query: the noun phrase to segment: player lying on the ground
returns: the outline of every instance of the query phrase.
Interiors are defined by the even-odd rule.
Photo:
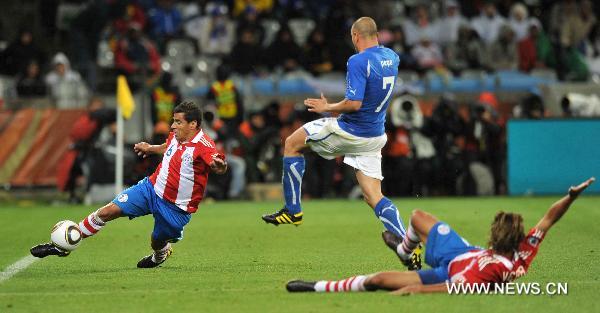
[[[400,237],[405,237],[405,229],[398,211],[393,202],[382,194],[381,187],[382,174],[381,169],[381,151],[387,140],[384,124],[387,109],[396,80],[400,58],[394,51],[379,45],[376,21],[369,17],[361,17],[355,21],[350,30],[352,43],[358,53],[348,58],[348,64],[345,99],[337,103],[329,103],[323,95],[317,99],[306,99],[304,103],[310,112],[340,114],[337,118],[323,118],[307,123],[298,129],[285,140],[282,181],[285,201],[285,207],[274,213],[261,216],[264,221],[275,225],[286,224],[300,225],[302,221],[301,192],[302,179],[305,169],[305,162],[302,151],[308,147],[325,159],[330,159],[344,155],[344,162],[355,169],[356,177],[368,205],[373,209],[376,216],[383,224],[385,228]],[[410,269],[417,269],[421,266],[420,249],[416,249],[411,258],[404,263]]]
[[[384,272],[370,275],[356,276],[338,281],[324,281],[310,282],[298,280],[287,282],[287,290],[291,292],[329,292],[391,290],[398,294],[441,292],[447,291],[446,282],[455,283],[506,283],[525,275],[546,233],[563,215],[581,192],[594,182],[593,177],[578,185],[569,189],[568,194],[553,204],[537,224],[526,236],[523,230],[523,220],[521,214],[498,212],[492,222],[489,249],[484,249],[472,246],[447,225],[425,211],[415,210],[412,214],[407,234],[402,242],[398,237],[387,231],[383,234],[384,241],[401,258],[406,258],[421,240],[426,247],[425,262],[432,267],[426,270],[398,272]]]
[[[120,194],[110,203],[92,213],[78,224],[83,238],[93,236],[104,227],[107,222],[123,216],[132,218],[152,214],[155,222],[151,238],[151,246],[154,252],[140,260],[136,266],[143,268],[156,267],[165,261],[172,253],[171,244],[182,239],[184,226],[191,220],[191,214],[196,211],[203,196],[210,170],[221,175],[227,170],[227,164],[221,154],[216,151],[214,142],[201,129],[201,111],[193,102],[183,102],[174,108],[172,130],[166,142],[161,145],[153,145],[143,142],[136,144],[134,149],[139,155],[146,156],[150,154],[164,154],[162,161],[152,175],[141,180],[138,184],[127,189]],[[49,242],[32,247],[30,252],[34,256],[42,258],[51,255],[66,256],[70,253],[61,249]]]

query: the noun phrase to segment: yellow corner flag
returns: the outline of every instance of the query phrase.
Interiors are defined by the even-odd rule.
[[[119,75],[117,79],[117,104],[121,109],[123,118],[127,119],[131,118],[132,115],[135,109],[135,105],[134,100],[126,80],[125,76]]]

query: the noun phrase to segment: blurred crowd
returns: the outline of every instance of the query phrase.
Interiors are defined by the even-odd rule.
[[[278,182],[281,174],[281,143],[294,129],[319,116],[297,107],[295,103],[275,100],[260,110],[250,109],[232,77],[262,77],[272,74],[323,76],[332,73],[345,73],[347,58],[355,52],[347,32],[356,17],[371,16],[378,22],[380,43],[400,54],[400,70],[423,76],[432,73],[456,76],[505,70],[528,72],[539,70],[552,71],[560,81],[587,81],[593,72],[600,72],[600,23],[596,20],[599,6],[588,0],[409,1],[389,0],[354,1],[338,0],[144,0],[48,0],[41,8],[47,25],[42,33],[60,38],[58,44],[44,45],[30,23],[24,23],[0,53],[0,74],[13,77],[19,97],[50,97],[58,108],[88,107],[88,115],[78,124],[86,133],[73,133],[74,148],[80,153],[66,188],[73,191],[80,175],[89,176],[88,184],[112,181],[106,172],[90,173],[100,162],[110,169],[113,156],[109,147],[114,144],[114,110],[104,109],[98,94],[105,93],[103,81],[114,87],[115,75],[126,74],[133,90],[147,93],[150,103],[155,143],[161,142],[168,134],[173,108],[185,95],[180,87],[200,82],[193,79],[199,67],[208,72],[208,91],[199,103],[205,111],[204,128],[227,156],[231,169],[226,176],[212,178],[208,192],[215,198],[244,198],[247,184],[255,182]],[[509,117],[538,119],[547,115],[542,99],[538,93],[529,94],[507,112],[501,108],[494,94],[485,91],[473,103],[459,103],[452,94],[444,94],[434,103],[424,104],[407,92],[392,101],[387,123],[388,143],[384,152],[384,192],[389,195],[465,195],[505,193],[505,123]],[[356,194],[353,172],[338,159],[329,161],[308,153],[304,190],[307,197],[346,196]],[[599,97],[568,94],[561,101],[564,116],[600,116]],[[153,170],[159,158],[139,159],[131,155],[127,158],[130,183]],[[62,29],[58,24],[61,6],[77,8]],[[214,67],[189,63],[183,61],[200,57],[216,60]]]
[[[600,25],[595,14],[599,8],[591,0],[469,1],[446,0],[432,1],[408,1],[388,0],[360,1],[332,0],[103,0],[50,0],[54,5],[41,5],[46,20],[57,21],[61,5],[77,7],[64,29],[61,44],[41,48],[29,23],[24,23],[14,38],[0,54],[0,73],[18,78],[20,96],[47,95],[58,97],[68,91],[71,98],[97,92],[100,82],[106,75],[125,74],[143,83],[156,83],[163,72],[173,71],[163,66],[160,60],[174,56],[192,57],[200,55],[213,57],[231,66],[233,72],[242,75],[262,75],[276,71],[290,72],[299,71],[315,75],[345,71],[345,60],[354,53],[348,34],[351,23],[359,16],[373,16],[378,23],[381,43],[395,50],[401,57],[401,69],[424,73],[430,70],[460,76],[464,71],[475,70],[483,71],[553,69],[560,80],[585,81],[600,62]],[[77,88],[57,87],[63,80],[73,85],[86,82]],[[48,25],[44,33],[59,32],[57,25]],[[54,56],[48,57],[49,48]]]

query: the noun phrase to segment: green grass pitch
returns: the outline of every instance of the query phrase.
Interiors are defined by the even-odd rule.
[[[304,201],[305,222],[301,227],[265,225],[260,219],[261,214],[272,211],[278,207],[277,203],[224,202],[202,205],[185,230],[185,239],[174,246],[174,254],[162,267],[155,269],[136,269],[138,259],[150,252],[149,240],[153,219],[148,216],[132,220],[122,219],[112,222],[96,236],[84,241],[80,247],[67,258],[50,257],[36,262],[11,278],[0,283],[0,312],[378,312],[464,312],[484,310],[490,312],[597,312],[597,296],[600,289],[599,234],[600,211],[597,205],[599,198],[584,195],[549,233],[528,275],[519,280],[525,282],[568,282],[568,295],[555,296],[461,295],[417,295],[405,297],[392,296],[384,292],[333,294],[290,294],[285,291],[285,283],[292,279],[339,279],[354,275],[402,268],[380,238],[382,226],[368,207],[362,201],[328,200]],[[515,211],[524,214],[526,227],[532,227],[557,197],[536,197],[532,198],[467,198],[395,199],[405,221],[413,208],[420,208],[431,212],[450,224],[472,244],[485,245],[491,220],[497,210]],[[94,208],[75,206],[56,207],[30,203],[19,205],[0,204],[0,272],[27,255],[30,247],[39,242],[48,240],[50,227],[61,219],[79,220]]]

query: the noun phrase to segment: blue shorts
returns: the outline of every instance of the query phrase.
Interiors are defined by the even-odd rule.
[[[448,274],[448,264],[457,256],[472,250],[480,248],[471,245],[454,231],[448,224],[441,222],[437,222],[429,232],[426,245],[425,263],[429,265],[432,269],[421,270],[417,271],[423,284],[435,284],[444,282],[449,279]]]
[[[152,237],[154,240],[176,242],[182,239],[184,226],[191,220],[191,214],[180,209],[174,204],[164,200],[155,193],[153,186],[147,177],[146,177],[133,186],[125,190],[116,197],[112,202],[121,208],[123,214],[131,219],[141,216],[153,214],[155,222]]]

